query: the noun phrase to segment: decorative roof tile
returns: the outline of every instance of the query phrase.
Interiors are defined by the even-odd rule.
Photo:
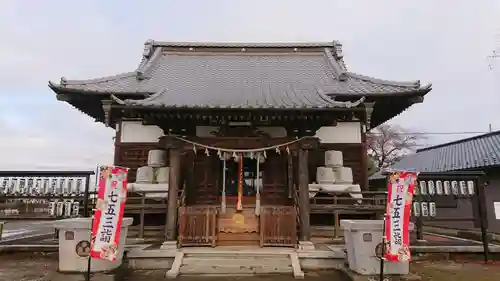
[[[461,140],[435,146],[419,150],[414,154],[408,155],[401,160],[390,167],[392,169],[414,169],[420,172],[442,172],[460,170],[485,168],[500,165],[500,131],[494,132]],[[378,179],[383,178],[382,173],[376,173],[369,178],[372,179]]]

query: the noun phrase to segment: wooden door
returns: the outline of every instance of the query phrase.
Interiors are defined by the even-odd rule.
[[[187,207],[179,207],[179,233],[178,238],[179,246],[216,246],[217,236],[217,208],[213,206],[189,206]]]
[[[203,152],[199,151],[194,158],[192,172],[192,180],[190,180],[190,186],[187,186],[187,205],[217,205],[218,203],[219,178],[221,169],[220,168],[221,164],[219,158],[215,155],[206,156]]]
[[[296,220],[297,214],[294,206],[265,206],[261,208],[260,223],[260,235],[261,239],[260,242],[261,246],[289,246],[293,247],[297,246],[297,227]]]
[[[288,156],[284,153],[278,154],[274,152],[267,153],[267,158],[263,166],[264,171],[263,176],[263,187],[261,191],[261,197],[264,205],[291,205],[291,198],[289,198],[288,181],[287,172],[288,168],[288,164],[287,160]]]

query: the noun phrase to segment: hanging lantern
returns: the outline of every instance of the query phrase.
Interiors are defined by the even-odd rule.
[[[210,156],[210,153],[208,149],[206,147],[205,151],[205,155],[207,156]]]
[[[194,144],[193,146],[193,151],[196,155],[197,151],[196,147]]]
[[[267,154],[265,150],[263,152],[263,157],[266,158],[267,158]]]
[[[222,158],[222,154],[219,148],[217,151],[217,155],[221,160]]]
[[[290,150],[288,146],[287,145],[286,150],[287,154],[290,154]]]
[[[250,152],[250,156],[249,157],[250,159],[254,159],[254,152],[252,152],[254,151]]]
[[[280,151],[278,147],[276,147],[276,154],[279,155],[280,155]]]
[[[233,152],[232,157],[236,159],[237,157],[238,159],[236,152]]]

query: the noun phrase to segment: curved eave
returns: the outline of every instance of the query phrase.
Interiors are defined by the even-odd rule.
[[[102,105],[102,100],[109,100],[114,93],[107,92],[83,91],[79,89],[72,89],[50,82],[49,83],[49,88],[55,93],[58,100],[68,103],[79,111],[90,117],[94,118],[96,122],[100,122],[104,123],[105,117],[104,111]],[[150,93],[136,93],[117,93],[123,97],[136,97],[140,94],[141,99],[145,97]]]
[[[423,102],[424,96],[432,90],[431,85],[420,89],[416,91],[401,92],[396,94],[390,94],[382,95],[384,94],[374,95],[367,95],[367,100],[370,101],[375,102],[374,109],[371,118],[370,127],[374,128],[382,124],[399,115],[405,111],[414,104]]]
[[[357,79],[376,84],[387,86],[401,87],[415,90],[429,88],[427,87],[431,87],[431,84],[430,84],[423,86],[421,85],[420,80],[410,81],[396,81],[381,79],[356,73],[352,72],[346,72],[347,76],[352,78]]]
[[[59,84],[54,83],[50,81],[49,81],[48,85],[50,89],[57,93],[58,92],[72,93],[84,95],[101,95],[108,96],[113,94],[116,95],[131,96],[146,97],[154,93],[151,92],[137,91],[111,91],[107,90],[103,91],[89,90],[85,90],[77,88],[74,88]]]
[[[370,93],[363,92],[355,93],[351,92],[347,93],[338,92],[332,93],[327,93],[328,96],[333,97],[358,97],[365,96],[368,100],[373,99],[386,98],[404,96],[409,96],[422,95],[422,96],[426,94],[432,90],[432,84],[428,84],[421,87],[408,87],[408,89],[403,90],[399,91],[383,92],[382,91],[376,92],[368,92]],[[390,85],[393,86],[398,86],[396,85]]]

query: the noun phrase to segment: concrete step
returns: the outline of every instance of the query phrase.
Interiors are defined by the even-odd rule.
[[[183,251],[186,257],[247,257],[287,257],[294,251],[290,249],[276,249],[268,250],[270,249],[256,250],[236,250],[238,249],[230,250],[219,250],[215,251],[211,249],[185,249]]]
[[[244,257],[240,256],[230,257],[185,257],[179,271],[180,275],[241,275],[287,273],[292,274],[293,270],[290,258],[280,257],[270,258],[252,257]]]
[[[290,258],[274,258],[270,257],[266,258],[256,257],[212,257],[208,258],[204,257],[184,257],[182,265],[199,265],[203,264],[214,265],[226,265],[230,266],[235,265],[261,265],[272,264],[287,265],[291,265],[291,262]]]

